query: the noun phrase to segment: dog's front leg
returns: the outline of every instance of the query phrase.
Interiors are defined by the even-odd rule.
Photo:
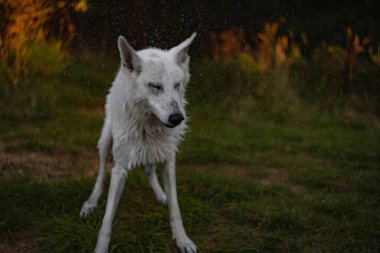
[[[116,162],[112,170],[111,180],[110,185],[109,191],[107,199],[106,210],[100,231],[99,231],[97,243],[95,248],[94,253],[107,253],[109,245],[111,234],[111,230],[112,224],[116,211],[116,209],[120,199],[122,191],[123,191],[127,174],[126,166],[125,162]]]
[[[165,165],[165,169],[163,175],[165,191],[166,191],[168,199],[168,203],[170,214],[170,222],[172,230],[173,236],[175,240],[178,247],[182,253],[197,253],[197,247],[190,239],[187,235],[184,228],[181,216],[177,198],[176,180],[175,163],[175,156],[173,153],[173,156],[169,158]]]

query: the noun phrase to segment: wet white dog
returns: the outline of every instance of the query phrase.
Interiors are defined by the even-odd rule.
[[[108,148],[113,139],[112,149],[114,162],[105,213],[94,252],[99,253],[108,252],[112,224],[118,203],[123,190],[128,172],[138,166],[143,165],[151,186],[158,201],[163,204],[168,204],[170,212],[170,220],[173,236],[179,249],[183,253],[197,253],[197,248],[187,235],[184,228],[177,199],[175,164],[175,160],[177,148],[183,137],[186,129],[185,98],[185,90],[190,77],[189,70],[189,57],[187,52],[196,34],[193,35],[177,46],[167,51],[153,48],[145,49],[137,52],[132,48],[124,37],[120,36],[118,40],[118,44],[121,60],[121,66],[107,97],[105,120],[98,146],[100,159],[99,170],[95,186],[90,197],[84,204],[79,215],[87,217],[95,208],[102,192]],[[156,170],[157,164],[164,164],[163,177],[165,192],[161,187],[157,178]]]

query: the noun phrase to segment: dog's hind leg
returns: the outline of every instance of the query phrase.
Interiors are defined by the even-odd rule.
[[[105,174],[105,170],[107,159],[108,150],[110,145],[112,135],[111,131],[111,125],[107,117],[101,133],[101,136],[98,142],[99,164],[99,170],[95,185],[93,190],[88,200],[84,203],[80,212],[80,217],[87,217],[97,206],[98,201],[102,193],[103,189],[103,185]]]
[[[167,196],[161,187],[158,180],[156,172],[156,165],[150,164],[146,165],[145,166],[145,174],[147,175],[150,185],[153,190],[155,195],[158,202],[164,205],[167,205]]]
[[[165,191],[166,191],[168,198],[168,203],[170,214],[170,222],[174,239],[176,240],[176,243],[181,252],[182,253],[197,253],[197,247],[191,240],[187,235],[184,228],[182,220],[178,203],[177,194],[176,184],[175,161],[175,154],[173,154],[171,158],[166,162],[165,169],[163,175]]]

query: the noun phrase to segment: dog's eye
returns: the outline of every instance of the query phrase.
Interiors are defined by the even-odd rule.
[[[174,87],[177,91],[179,89],[180,85],[179,81],[178,83],[177,81],[174,85]]]
[[[161,85],[157,83],[148,83],[148,86],[158,91],[164,90],[163,89],[162,85]]]

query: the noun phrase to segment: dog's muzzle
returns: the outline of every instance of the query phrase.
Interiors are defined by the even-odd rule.
[[[168,121],[169,124],[166,124],[164,125],[170,128],[173,128],[180,124],[184,119],[185,119],[183,114],[181,113],[174,113],[169,116]]]

